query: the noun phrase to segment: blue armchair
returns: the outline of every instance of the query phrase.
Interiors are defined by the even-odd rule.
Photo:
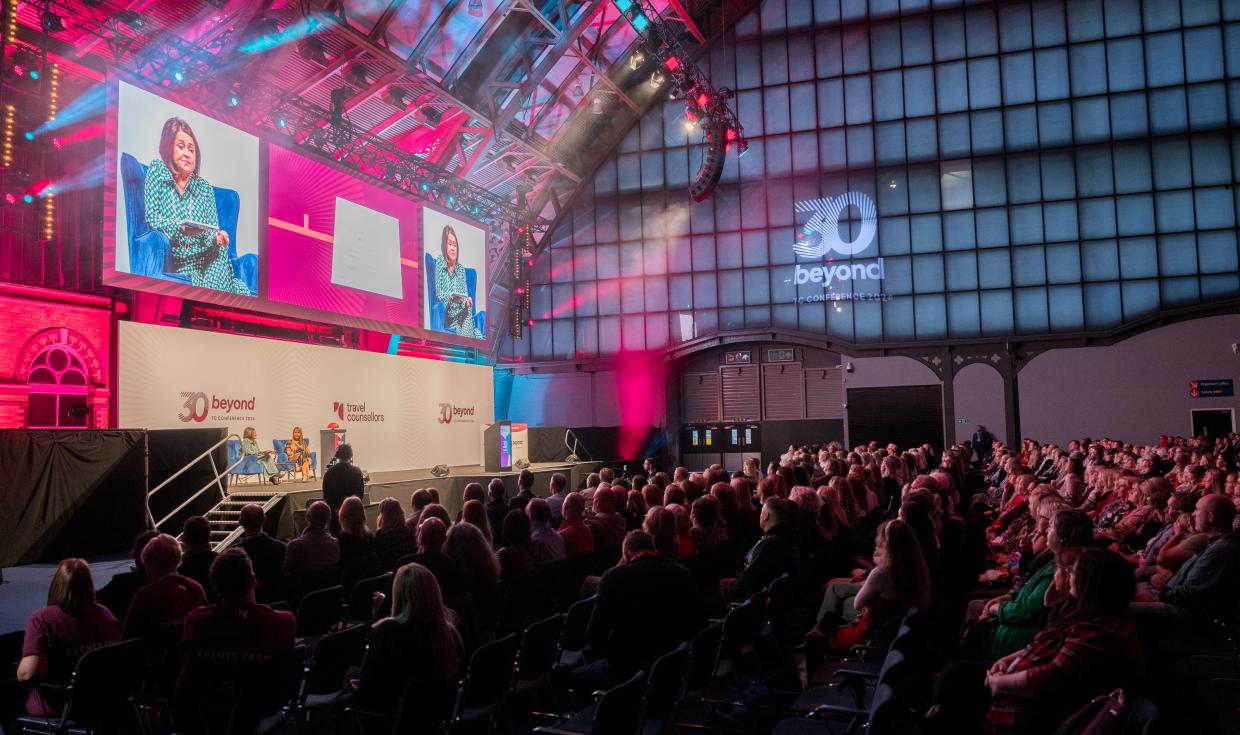
[[[291,473],[297,470],[297,465],[290,460],[285,452],[285,447],[290,440],[284,439],[273,439],[273,446],[276,453],[277,469],[283,473]],[[317,477],[317,451],[310,451],[309,453],[312,471]]]
[[[231,439],[227,442],[228,466],[233,468],[230,472],[230,477],[235,485],[242,476],[255,475],[261,483],[263,471],[262,467],[255,455],[246,455],[242,461],[241,440]],[[241,459],[241,463],[233,467]]]
[[[144,187],[147,167],[127,152],[121,159],[121,170],[125,199],[131,273],[181,283],[189,283],[191,279],[171,270],[170,241],[165,234],[150,229],[146,223]],[[214,187],[217,211],[221,227],[229,236],[229,255],[236,277],[245,283],[253,294],[257,294],[257,256],[253,254],[238,256],[236,249],[236,232],[239,210],[239,194],[234,190]]]
[[[435,275],[436,259],[429,253],[425,253],[424,260],[427,298],[431,319],[430,329],[444,333],[450,331],[445,327],[446,315],[446,305],[436,297]],[[476,269],[465,267],[468,294],[476,308],[479,302],[476,296],[477,276]],[[484,338],[486,337],[486,315],[485,310],[475,311],[475,318],[479,334]]]

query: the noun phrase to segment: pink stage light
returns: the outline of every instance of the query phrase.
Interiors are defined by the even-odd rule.
[[[666,364],[655,355],[642,351],[622,352],[616,357],[616,401],[620,414],[620,429],[617,449],[621,458],[636,459],[647,449],[642,446],[646,427],[660,424],[658,417],[665,415],[666,377]]]
[[[664,63],[669,70],[674,71],[681,65],[677,57],[672,56],[667,59]]]

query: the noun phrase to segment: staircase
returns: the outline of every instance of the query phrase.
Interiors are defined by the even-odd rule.
[[[211,537],[213,549],[218,552],[224,550],[242,535],[243,530],[239,525],[240,508],[251,503],[259,504],[266,513],[276,506],[283,497],[281,492],[258,488],[251,490],[234,490],[204,515],[211,526]]]

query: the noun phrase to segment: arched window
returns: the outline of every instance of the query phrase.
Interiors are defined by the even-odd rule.
[[[89,428],[91,412],[88,403],[88,373],[83,360],[73,349],[64,344],[56,344],[47,347],[36,356],[32,362],[26,378],[29,389],[27,426],[31,428]]]

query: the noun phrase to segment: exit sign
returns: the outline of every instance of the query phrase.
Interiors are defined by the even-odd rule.
[[[957,420],[956,418],[956,423],[962,425],[971,423],[971,419],[967,418],[958,418]]]

